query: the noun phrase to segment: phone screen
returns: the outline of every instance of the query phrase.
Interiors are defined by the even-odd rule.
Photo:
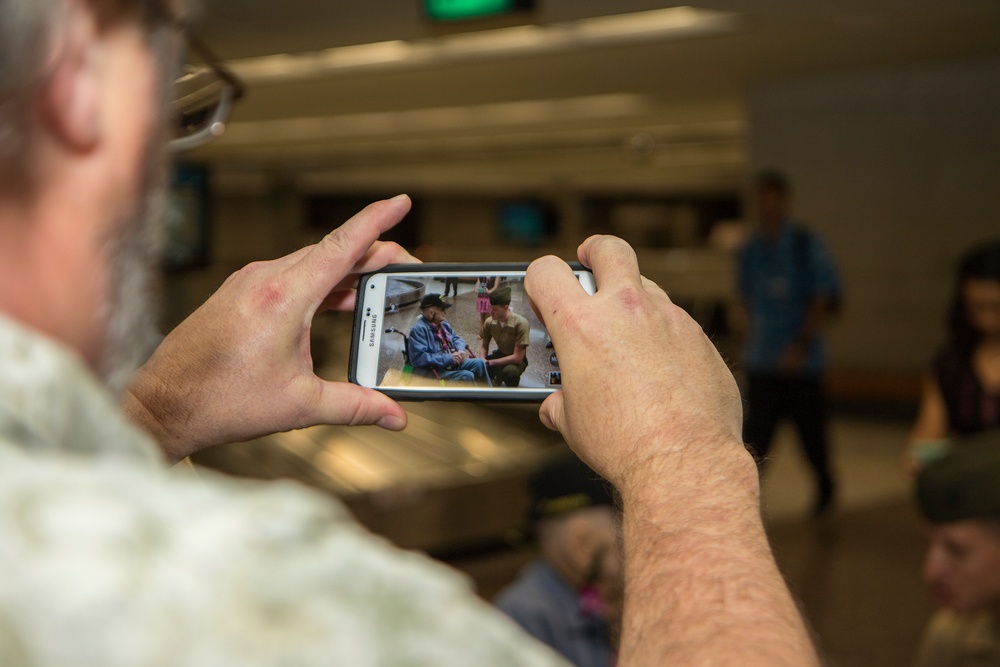
[[[533,311],[524,288],[524,267],[497,266],[415,265],[400,271],[396,266],[360,279],[352,354],[351,381],[380,390],[399,398],[424,399],[438,398],[500,400],[539,400],[560,387],[562,380],[558,357],[549,335]],[[592,294],[595,290],[592,273],[577,267],[575,271],[583,289]]]

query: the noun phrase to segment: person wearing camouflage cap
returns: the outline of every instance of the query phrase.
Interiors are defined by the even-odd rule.
[[[1000,633],[997,626],[1000,619],[1000,431],[994,430],[952,442],[946,454],[923,469],[917,477],[916,492],[921,513],[930,523],[930,544],[924,568],[924,576],[941,608],[934,616],[927,627],[916,664],[920,667],[979,665],[1000,665]]]
[[[527,351],[530,341],[530,325],[527,319],[510,310],[511,290],[509,286],[503,286],[490,294],[490,315],[484,322],[481,334],[482,340],[481,357],[486,359],[488,374],[495,386],[517,387],[520,383],[521,377],[528,365]],[[489,352],[490,341],[496,341],[496,347],[493,352]]]

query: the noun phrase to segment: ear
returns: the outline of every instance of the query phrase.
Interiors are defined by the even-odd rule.
[[[101,80],[98,54],[100,46],[93,18],[88,11],[77,6],[66,14],[66,28],[54,46],[53,66],[41,94],[41,116],[46,127],[54,138],[67,149],[79,153],[87,153],[94,149],[101,137]]]

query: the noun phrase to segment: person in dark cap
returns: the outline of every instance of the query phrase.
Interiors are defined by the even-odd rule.
[[[509,286],[502,286],[489,295],[490,305],[490,315],[483,324],[481,334],[482,340],[481,357],[485,359],[489,376],[495,386],[517,387],[520,383],[521,377],[528,365],[527,350],[530,340],[530,325],[527,319],[510,310],[511,290]],[[496,348],[489,353],[490,341],[496,341]]]
[[[580,667],[608,667],[614,663],[610,628],[617,626],[621,608],[621,571],[617,548],[618,533],[608,484],[575,456],[566,456],[543,466],[529,481],[531,497],[531,518],[541,557],[523,570],[517,579],[498,595],[495,604],[532,635],[561,654],[571,663]]]
[[[452,304],[444,300],[441,294],[429,293],[424,296],[420,304],[421,315],[411,329],[409,335],[409,350],[410,360],[416,374],[426,377],[435,377],[442,380],[466,383],[484,384],[488,382],[486,363],[483,359],[475,357],[465,341],[446,320],[446,311]]]
[[[1000,429],[953,441],[944,457],[926,466],[917,477],[917,499],[922,514],[930,523],[930,544],[923,575],[941,608],[927,626],[916,664],[920,667],[942,667],[972,665],[1000,665],[1000,493]]]

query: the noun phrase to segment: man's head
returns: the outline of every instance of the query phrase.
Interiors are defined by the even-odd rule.
[[[790,213],[790,188],[787,179],[784,174],[776,170],[769,169],[759,172],[754,179],[754,205],[757,218],[766,231],[772,231],[778,228]]]
[[[511,300],[511,290],[507,287],[501,287],[490,294],[491,316],[493,319],[502,323],[506,323],[509,316],[509,308]]]
[[[623,578],[618,547],[618,523],[613,508],[613,497],[608,484],[573,454],[550,461],[530,478],[531,516],[542,558],[572,587],[578,590],[590,588],[597,592],[604,609],[601,615],[613,625],[619,622],[621,613]]]
[[[576,457],[571,455],[559,458],[545,465],[533,475],[529,482],[531,501],[531,516],[542,553],[571,583],[582,585],[596,559],[612,556],[616,540],[615,524],[612,511],[613,499],[607,483]]]
[[[969,612],[985,609],[1000,610],[1000,431],[994,431],[954,442],[945,458],[927,466],[917,477],[917,496],[922,513],[930,523],[930,545],[923,574],[939,603],[960,612]]]
[[[444,300],[441,294],[431,293],[424,296],[420,304],[420,308],[425,319],[434,324],[439,324],[446,320],[446,311],[452,305]]]
[[[72,347],[111,384],[119,387],[148,350],[156,332],[149,311],[151,277],[157,258],[158,218],[165,172],[165,112],[180,36],[165,0],[0,0],[0,207],[0,311]]]

